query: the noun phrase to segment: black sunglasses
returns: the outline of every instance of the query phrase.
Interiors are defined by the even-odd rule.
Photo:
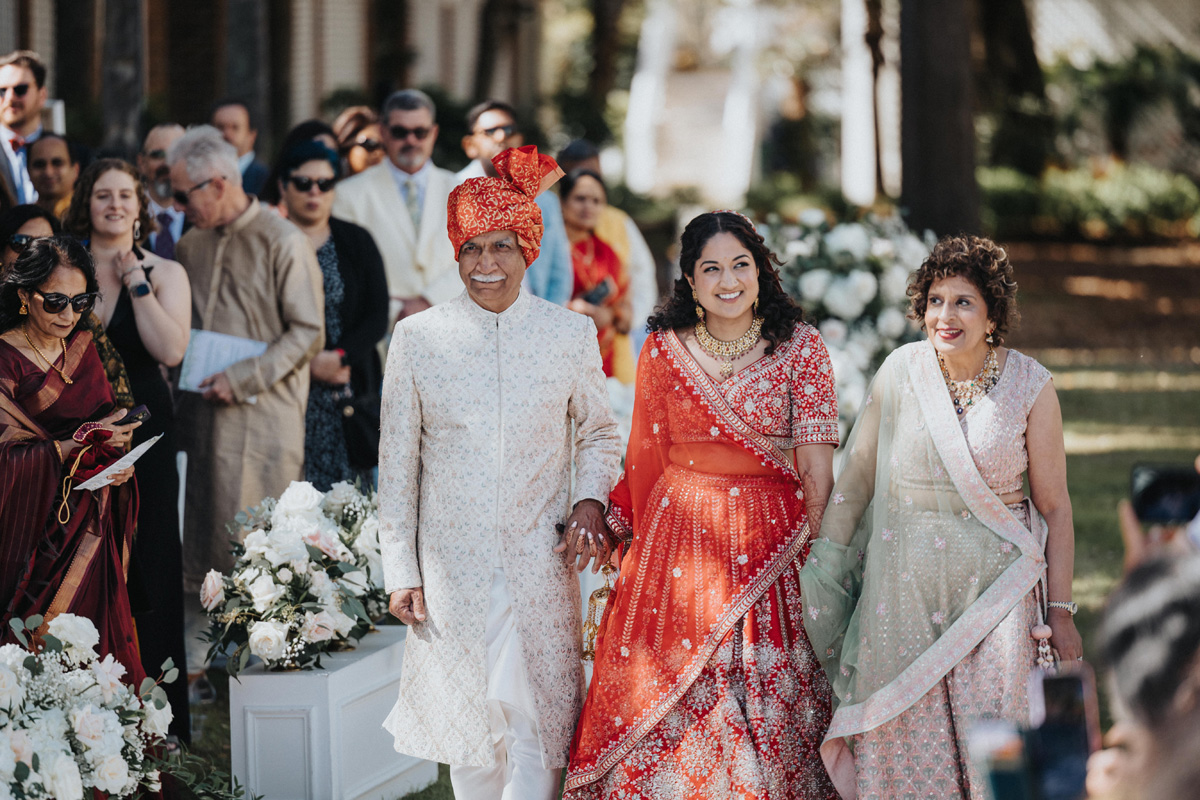
[[[350,147],[360,147],[369,153],[375,152],[381,149],[383,145],[380,141],[373,139],[363,139],[365,140],[355,141]],[[420,136],[419,138],[424,138],[424,136]]]
[[[22,234],[18,233],[10,236],[8,240],[8,246],[15,253],[21,254],[37,237],[30,234]]]
[[[84,293],[71,297],[61,293],[51,293],[45,294],[35,290],[35,294],[41,296],[43,308],[47,313],[58,314],[70,305],[75,312],[81,314],[93,308],[98,296],[96,292]]]
[[[162,160],[166,159],[167,155],[167,151],[164,149],[154,149],[156,150],[144,151],[142,154],[146,157],[151,159]]]
[[[202,188],[215,180],[217,176],[215,176],[197,184],[186,191],[176,191],[172,193],[172,197],[176,204],[186,207],[190,201],[190,195],[194,192]]]
[[[480,133],[494,140],[498,141],[509,138],[519,131],[518,127],[514,124],[496,126],[475,132]],[[502,134],[502,136],[497,136],[497,134]]]
[[[432,128],[426,127],[408,128],[400,125],[394,125],[389,127],[389,132],[392,138],[396,140],[402,140],[407,139],[410,134],[416,137],[417,141],[424,141],[432,131]]]
[[[10,90],[17,97],[24,97],[27,93],[31,85],[27,83],[23,83],[10,87],[0,87],[0,98],[5,97]]]
[[[321,193],[326,193],[334,189],[336,182],[336,178],[329,178],[315,179],[305,176],[291,176],[287,179],[293,187],[298,191],[302,193],[308,193],[315,184]]]

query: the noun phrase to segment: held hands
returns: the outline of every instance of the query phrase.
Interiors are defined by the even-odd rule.
[[[421,587],[396,590],[389,597],[389,612],[403,623],[411,626],[424,621],[426,617],[423,591]]]
[[[568,309],[592,318],[597,328],[603,330],[612,326],[614,322],[615,314],[614,310],[606,305],[595,305],[580,298],[570,300],[567,306]]]
[[[1081,637],[1076,628],[1073,617],[1068,611],[1058,608],[1051,608],[1048,613],[1047,623],[1051,629],[1051,645],[1057,652],[1059,662],[1068,663],[1076,661],[1083,656]]]
[[[603,564],[608,561],[612,551],[612,535],[603,519],[604,506],[596,499],[585,499],[577,503],[565,526],[559,526],[561,535],[558,543],[552,550],[556,553],[566,552],[568,562],[575,560],[577,572],[583,572],[591,560],[592,572],[597,573]]]
[[[235,401],[231,385],[224,372],[220,372],[205,378],[198,386],[205,390],[202,395],[208,401],[216,405],[233,405]]]

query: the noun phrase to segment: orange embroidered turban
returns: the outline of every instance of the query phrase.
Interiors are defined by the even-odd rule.
[[[515,233],[527,267],[538,257],[543,230],[542,214],[534,199],[561,178],[564,174],[552,157],[539,153],[533,144],[517,148],[508,148],[491,160],[499,177],[470,178],[450,192],[447,206],[448,218],[448,234],[454,248],[456,260],[464,243],[472,238],[489,232],[510,230]]]

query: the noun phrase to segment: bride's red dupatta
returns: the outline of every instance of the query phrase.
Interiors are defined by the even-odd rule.
[[[595,670],[584,713],[576,733],[566,788],[573,789],[597,780],[655,726],[685,694],[728,633],[795,560],[807,543],[808,533],[799,481],[793,462],[769,438],[754,430],[729,406],[713,379],[703,372],[674,332],[652,333],[639,358],[636,402],[624,474],[610,496],[609,523],[618,536],[635,535],[621,562],[621,572],[598,633]],[[767,527],[749,521],[762,518],[762,508],[751,508],[746,499],[770,496],[775,504]],[[704,508],[701,519],[728,519],[728,530],[704,530],[684,508]]]

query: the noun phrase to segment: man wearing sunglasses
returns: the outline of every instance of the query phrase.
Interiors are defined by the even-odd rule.
[[[444,234],[447,222],[446,205],[450,192],[458,183],[453,173],[435,166],[430,160],[438,134],[435,106],[429,96],[417,90],[403,90],[390,95],[381,111],[381,137],[388,158],[339,184],[333,211],[334,216],[357,224],[370,231],[383,257],[388,283],[391,323],[457,296],[464,289],[458,278],[454,254]]]
[[[166,158],[169,147],[184,136],[185,131],[182,126],[175,123],[165,123],[156,126],[149,131],[137,156],[136,165],[148,195],[150,216],[157,222],[157,231],[150,233],[147,244],[154,253],[168,260],[175,260],[175,245],[190,226],[186,221],[185,211],[176,207],[173,201],[169,167]]]
[[[540,255],[528,268],[523,282],[528,291],[555,304],[564,305],[571,299],[574,277],[570,247],[563,219],[558,193],[546,191],[538,195],[536,202],[541,210],[544,227]],[[461,183],[470,178],[497,177],[492,159],[504,150],[524,145],[524,137],[517,124],[515,109],[507,103],[496,100],[487,100],[471,108],[466,117],[467,129],[472,132],[462,139],[463,150],[473,161],[467,166],[455,175]]]
[[[47,99],[45,83],[47,71],[39,56],[31,51],[17,50],[0,58],[0,152],[4,156],[0,161],[0,191],[4,191],[17,203],[34,203],[38,195],[29,176],[26,147],[42,134],[41,114]]]
[[[186,269],[192,284],[192,328],[267,343],[263,354],[238,361],[199,382],[202,393],[181,392],[176,420],[182,447],[189,453],[185,500],[184,587],[193,597],[209,568],[227,572],[232,566],[226,526],[242,508],[278,494],[304,475],[305,416],[309,386],[309,362],[324,343],[324,299],[322,274],[310,241],[297,227],[264,208],[242,188],[235,149],[210,125],[193,127],[167,151],[174,199],[196,225],[177,243],[176,256]]]

